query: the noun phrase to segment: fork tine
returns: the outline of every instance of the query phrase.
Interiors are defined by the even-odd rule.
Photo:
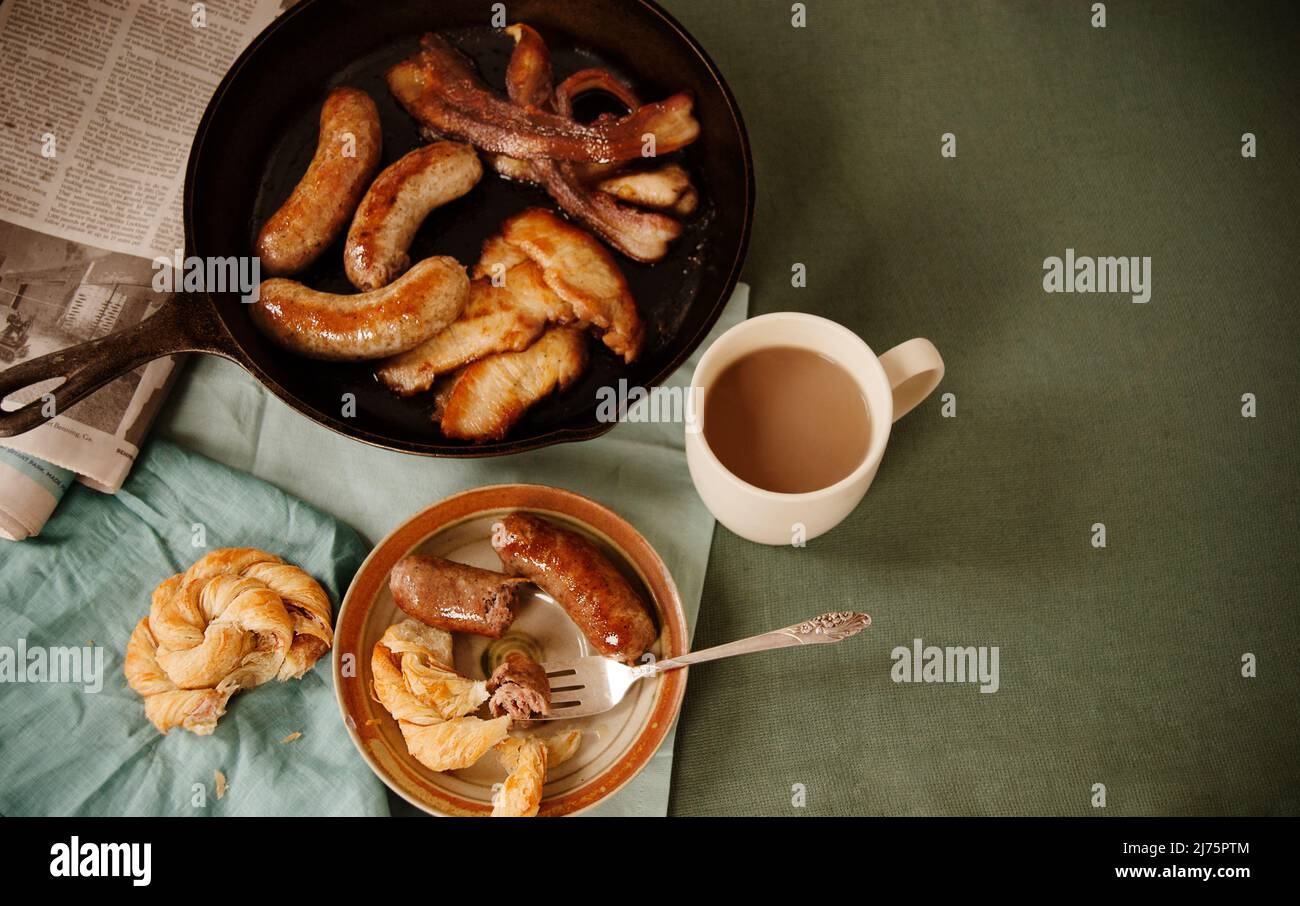
[[[610,674],[623,667],[598,656],[588,656],[565,662],[543,663],[542,667],[547,676],[551,694],[551,713],[541,720],[560,720],[598,714],[609,710],[621,700],[626,689],[621,678],[615,681]]]

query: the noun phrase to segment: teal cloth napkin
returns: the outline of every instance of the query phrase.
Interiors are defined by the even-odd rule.
[[[489,484],[524,482],[565,488],[595,499],[622,515],[644,535],[668,565],[682,596],[690,629],[695,626],[715,522],[694,491],[685,462],[681,423],[622,423],[597,440],[559,445],[514,456],[472,460],[438,460],[377,449],[345,438],[306,419],[268,393],[241,368],[220,359],[202,356],[188,366],[159,420],[161,433],[234,468],[244,470],[350,523],[373,545],[413,514],[452,493]],[[592,814],[641,816],[666,815],[675,738],[672,733],[648,766],[624,790],[593,810]],[[686,387],[699,357],[717,335],[745,318],[748,308],[748,286],[738,286],[709,338],[666,385]],[[414,810],[393,795],[389,798],[394,813],[407,814]],[[331,702],[329,718],[338,721]]]
[[[177,728],[164,738],[146,719],[141,698],[124,681],[123,659],[130,632],[148,611],[151,591],[160,580],[183,570],[209,549],[232,546],[262,547],[312,573],[328,592],[335,607],[368,549],[352,528],[264,482],[157,438],[144,449],[121,492],[112,496],[73,486],[39,537],[21,542],[0,542],[0,644],[0,660],[17,658],[20,645],[30,651],[92,646],[91,669],[102,652],[101,689],[94,683],[15,682],[16,670],[0,681],[0,813],[7,815],[377,815],[388,811],[382,786],[357,755],[338,715],[328,655],[299,681],[273,682],[235,695],[212,737],[199,737]],[[222,800],[216,798],[216,771],[222,771],[229,785]]]

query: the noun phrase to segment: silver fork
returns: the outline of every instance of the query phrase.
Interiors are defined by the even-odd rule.
[[[854,612],[831,612],[785,628],[665,660],[631,667],[601,656],[589,656],[570,661],[544,664],[552,695],[552,713],[540,720],[570,719],[598,714],[614,708],[637,681],[686,666],[738,655],[799,645],[839,642],[871,626],[870,614]]]

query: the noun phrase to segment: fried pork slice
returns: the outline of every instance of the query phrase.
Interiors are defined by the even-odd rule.
[[[591,234],[545,209],[531,208],[509,219],[502,226],[502,236],[506,242],[522,251],[542,267],[544,281],[559,297],[572,306],[578,320],[598,329],[606,346],[630,363],[638,356],[644,335],[644,327],[637,313],[636,305],[625,278],[610,254]]]
[[[662,259],[683,228],[679,222],[659,212],[641,210],[618,203],[615,194],[602,191],[588,184],[602,175],[595,168],[606,164],[581,163],[570,160],[534,159],[527,168],[519,167],[498,156],[491,165],[506,178],[541,184],[568,216],[602,236],[608,243],[635,261],[652,262]],[[553,89],[549,50],[538,34],[527,26],[517,25],[507,30],[517,42],[507,71],[507,91],[512,102],[528,110],[545,108],[571,120],[575,97],[596,90],[619,99],[631,112],[643,107],[632,87],[602,68],[590,68],[574,73]]]
[[[512,268],[523,262],[531,260],[523,250],[511,244],[498,234],[491,237],[484,242],[479,262],[473,269],[472,274],[474,278],[486,278],[499,284]]]
[[[601,180],[598,184],[598,189],[613,195],[623,201],[642,206],[671,211],[683,216],[693,212],[698,202],[698,196],[685,169],[677,164],[669,164],[659,169],[621,172]]]
[[[550,713],[550,687],[544,668],[521,652],[511,651],[504,660],[493,672],[487,684],[487,689],[491,696],[488,703],[491,716],[509,715],[517,725]]]
[[[480,360],[462,369],[456,377],[441,408],[441,430],[447,437],[480,441],[501,439],[530,406],[555,391],[565,389],[575,382],[585,368],[588,359],[585,335],[580,329],[570,326],[548,328],[535,343],[521,352],[499,353]]]
[[[574,320],[574,310],[545,284],[541,267],[525,258],[507,271],[501,285],[496,285],[487,277],[471,282],[470,299],[458,320],[412,350],[385,360],[375,374],[388,388],[404,396],[428,390],[439,376],[494,353],[525,350],[550,323],[565,323]]]

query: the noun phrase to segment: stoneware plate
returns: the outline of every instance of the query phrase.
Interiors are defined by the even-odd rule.
[[[490,544],[492,525],[514,510],[536,514],[583,534],[598,545],[652,607],[660,634],[652,650],[656,658],[674,657],[687,651],[686,623],[678,592],[666,566],[642,535],[614,512],[582,496],[560,489],[531,485],[497,485],[469,491],[448,498],[419,513],[386,537],[366,559],[348,590],[339,614],[334,651],[334,683],[343,718],[361,755],[386,785],[412,804],[434,815],[485,816],[490,813],[494,785],[506,778],[492,752],[466,770],[441,773],[430,771],[409,755],[396,722],[372,696],[371,650],[387,628],[406,617],[396,606],[388,587],[390,570],[409,553],[426,553],[497,571],[502,567]],[[543,722],[524,732],[548,735],[576,727],[584,734],[577,755],[549,772],[539,815],[558,816],[582,812],[619,790],[649,762],[679,712],[686,681],[686,669],[639,682],[617,708],[604,714],[575,720]],[[544,662],[590,655],[586,639],[555,600],[530,585],[525,587],[512,629],[536,641]],[[454,636],[455,667],[464,675],[477,679],[485,677],[482,661],[489,639],[457,632]]]

